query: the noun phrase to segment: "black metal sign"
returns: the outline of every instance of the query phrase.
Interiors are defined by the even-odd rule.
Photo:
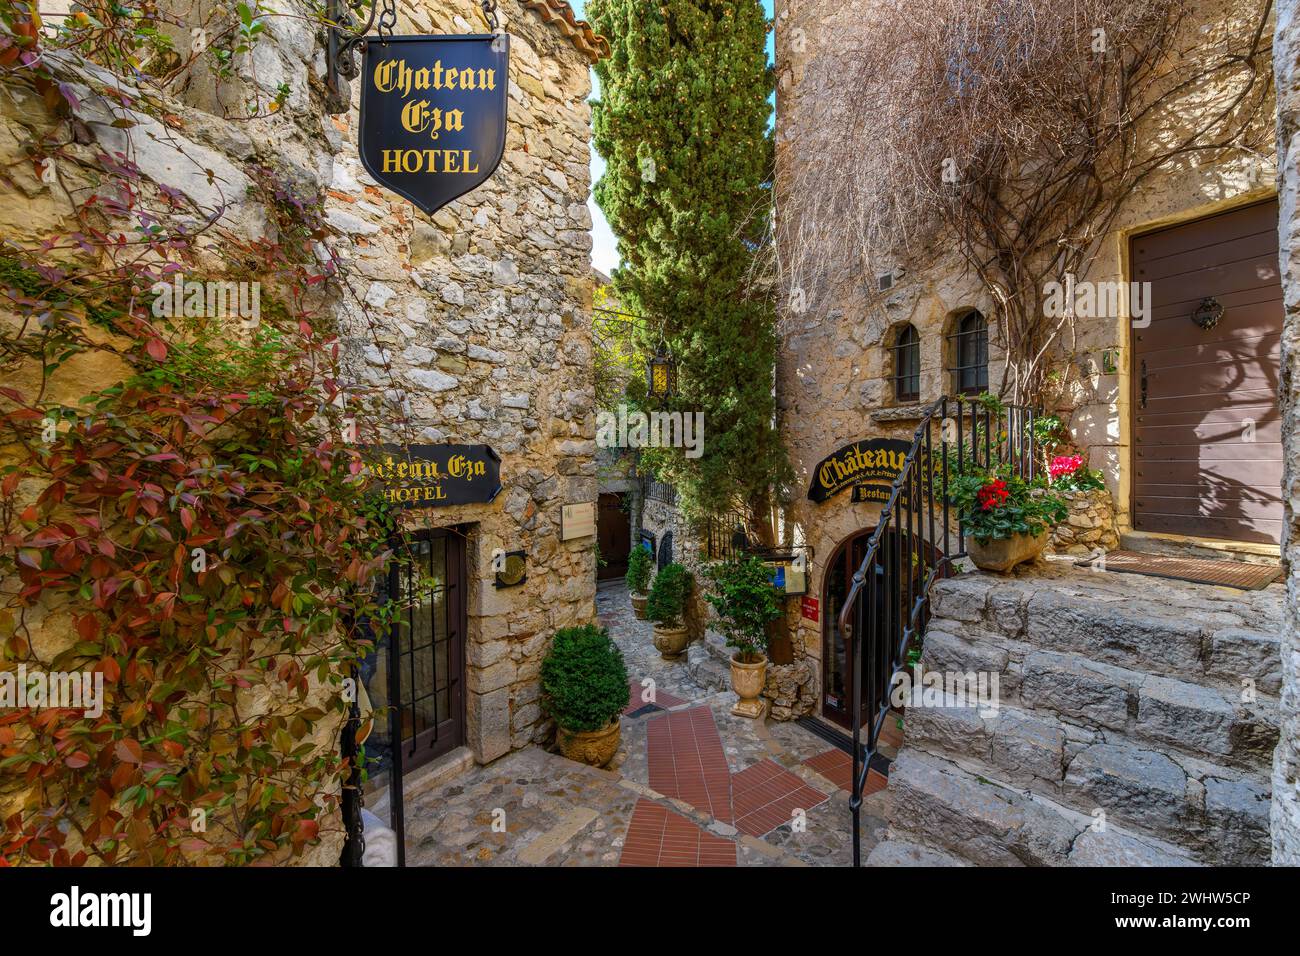
[[[814,502],[822,502],[847,487],[863,484],[883,484],[888,488],[901,472],[910,444],[905,440],[876,438],[857,442],[843,447],[821,461],[814,469],[807,497]],[[853,500],[860,500],[856,493]],[[872,500],[865,497],[861,500]]]
[[[409,200],[428,215],[483,183],[495,172],[505,148],[508,89],[509,36],[505,34],[448,36],[392,36],[369,38],[364,48],[358,153],[365,168],[376,181]]]
[[[367,471],[387,500],[394,506],[408,508],[440,507],[491,502],[501,490],[500,458],[492,448],[486,445],[431,444],[421,445],[400,445],[386,444],[371,447],[366,455]]]

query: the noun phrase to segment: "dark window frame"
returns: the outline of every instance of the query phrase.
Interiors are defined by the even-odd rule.
[[[989,386],[988,367],[988,323],[984,315],[977,309],[971,309],[959,315],[953,323],[954,332],[947,337],[952,343],[951,354],[954,361],[948,369],[952,376],[952,382],[955,393],[963,395],[977,395],[987,391]]]
[[[907,323],[897,331],[891,350],[893,357],[894,398],[898,403],[920,401],[921,369],[920,334],[913,324]]]

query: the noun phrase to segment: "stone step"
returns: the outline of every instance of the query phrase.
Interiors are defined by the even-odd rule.
[[[947,852],[904,840],[890,838],[878,843],[867,856],[864,864],[869,867],[967,867],[972,864]]]
[[[1023,792],[993,778],[967,772],[949,761],[907,747],[891,767],[890,784],[894,802],[890,835],[890,842],[918,842],[978,865],[1108,865],[1147,866],[1197,865],[1197,859],[1179,847],[1128,831],[1107,818],[1081,814],[1036,794]],[[885,858],[902,850],[884,850]]]
[[[921,667],[946,679],[964,674],[998,674],[998,698],[1002,704],[1051,714],[1082,729],[1108,731],[1152,744],[1167,745],[1187,754],[1247,770],[1263,770],[1270,766],[1278,738],[1278,701],[1252,687],[1228,690],[1094,661],[1079,654],[1035,649],[1018,641],[999,643],[976,630],[960,637],[945,630],[952,622],[935,620],[925,636]]]
[[[899,757],[918,751],[979,777],[993,777],[1041,795],[1078,813],[1082,819],[1111,819],[1136,832],[1183,846],[1214,863],[1265,864],[1269,850],[1269,784],[1266,771],[1250,774],[1191,757],[1174,758],[1167,753],[1147,748],[1125,737],[1079,728],[1046,714],[1003,707],[994,716],[971,707],[912,707],[906,713],[904,747]],[[891,767],[891,791],[894,787],[894,773]]]
[[[730,652],[723,637],[715,632],[706,630],[703,638],[688,644],[686,652],[686,671],[694,682],[702,687],[718,691],[730,689]]]
[[[1056,563],[1024,575],[998,576],[979,573],[965,574],[937,582],[931,592],[931,627],[957,634],[986,634],[994,642],[1017,642],[1039,649],[1076,654],[1097,662],[1239,690],[1249,680],[1257,691],[1277,695],[1281,683],[1280,648],[1281,592],[1276,587],[1254,592],[1172,581],[1133,575],[1115,575],[1068,568]],[[1152,587],[1159,587],[1160,600],[1153,600]]]

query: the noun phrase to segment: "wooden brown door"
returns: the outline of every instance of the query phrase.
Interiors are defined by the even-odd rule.
[[[1132,510],[1134,530],[1276,544],[1280,540],[1282,456],[1278,393],[1283,306],[1278,264],[1277,203],[1273,200],[1133,238],[1131,252],[1134,281],[1151,283],[1151,323],[1133,330],[1132,391],[1134,449]]]
[[[631,533],[629,517],[623,510],[623,495],[615,493],[601,493],[598,500],[597,527],[597,537],[600,556],[604,564],[598,568],[597,578],[601,580],[620,578],[626,574],[628,557],[631,546]]]

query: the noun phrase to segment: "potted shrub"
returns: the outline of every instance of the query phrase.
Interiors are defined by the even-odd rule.
[[[732,688],[739,698],[731,713],[756,719],[764,713],[761,695],[765,685],[768,639],[767,626],[782,614],[769,569],[757,557],[751,555],[712,565],[708,573],[713,589],[705,598],[718,614],[719,626],[728,646],[737,649],[730,662]]]
[[[645,621],[646,614],[647,592],[650,578],[652,559],[649,551],[638,545],[629,552],[625,582],[630,593],[631,602],[636,618]]]
[[[1060,496],[1038,479],[1027,481],[1014,475],[1009,465],[1003,464],[993,469],[968,462],[949,476],[949,500],[957,509],[966,537],[968,553],[977,567],[983,570],[1006,573],[1019,564],[1037,557],[1045,547],[1052,528],[1066,517],[1067,509]]]
[[[656,574],[648,595],[646,607],[646,617],[654,623],[653,636],[654,644],[665,660],[673,660],[679,657],[686,647],[688,632],[684,619],[686,601],[692,586],[692,575],[681,565],[674,562],[667,565]]]
[[[621,651],[602,627],[588,625],[558,629],[541,668],[542,707],[557,723],[557,747],[565,757],[595,766],[605,766],[617,752],[620,736],[620,717],[630,700],[628,675]]]

